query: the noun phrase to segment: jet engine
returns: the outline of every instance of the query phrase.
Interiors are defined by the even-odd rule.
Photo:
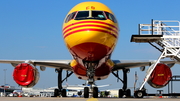
[[[21,63],[19,64],[15,67],[15,68],[13,72],[13,78],[16,83],[23,87],[29,88],[32,87],[38,82],[39,78],[39,72],[37,68],[31,64],[25,63]]]
[[[161,88],[167,85],[171,79],[172,78],[172,74],[171,70],[166,64],[158,63],[151,75],[147,82],[150,83],[148,84],[155,88]]]

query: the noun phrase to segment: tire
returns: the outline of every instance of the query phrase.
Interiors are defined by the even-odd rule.
[[[80,97],[82,95],[82,91],[79,91],[78,94]]]
[[[54,92],[54,97],[60,96],[59,95],[59,89],[55,89]]]
[[[67,94],[66,89],[62,89],[61,95],[63,96],[61,97],[67,97],[66,92]]]
[[[84,87],[84,98],[89,98],[89,88],[88,87]]]
[[[126,91],[126,97],[130,98],[131,96],[131,91],[132,90],[128,89]]]
[[[104,93],[106,97],[109,95],[109,91],[105,91]]]
[[[93,87],[93,96],[94,98],[98,98],[98,88],[97,87]]]
[[[137,91],[136,90],[134,94],[135,98],[143,98],[144,96],[144,92],[140,90]]]
[[[123,97],[123,90],[121,89],[120,88],[118,94],[120,99],[121,98]]]

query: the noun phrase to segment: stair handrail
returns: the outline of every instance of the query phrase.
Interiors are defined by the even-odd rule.
[[[157,33],[162,33],[164,32],[167,33],[167,32],[170,33],[171,35],[174,35],[174,32],[175,34],[179,34],[180,33],[180,22],[179,21],[159,21],[159,20],[155,20],[153,22],[154,25],[158,25],[153,27],[157,27],[158,30],[157,30]],[[165,22],[177,22],[178,23],[178,26],[169,26]],[[177,28],[177,30],[173,29],[173,28]],[[170,30],[166,29],[169,28]],[[172,27],[174,27],[172,28]],[[162,29],[164,29],[162,30]]]

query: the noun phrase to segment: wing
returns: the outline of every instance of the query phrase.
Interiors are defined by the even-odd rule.
[[[112,71],[116,71],[124,69],[134,68],[137,67],[150,66],[150,65],[155,63],[157,61],[155,60],[146,60],[148,61],[142,60],[137,61],[135,60],[112,60],[114,63],[115,64]],[[176,61],[162,61],[160,62],[171,66],[172,66],[176,63],[180,63]]]
[[[26,63],[24,62],[29,63],[30,63],[34,65],[35,66],[40,66],[54,68],[59,69],[63,69],[67,70],[72,71],[72,69],[70,65],[69,65],[71,61],[72,60],[41,60],[43,61],[39,60],[0,60],[0,63],[5,63],[13,65],[14,67],[20,63]]]

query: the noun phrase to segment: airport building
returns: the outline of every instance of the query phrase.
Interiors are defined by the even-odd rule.
[[[30,97],[36,96],[43,97],[49,97],[54,96],[54,90],[50,89],[46,89],[36,88],[22,88],[23,93],[28,94],[27,96]]]
[[[0,86],[0,96],[4,96],[4,92],[6,96],[7,95],[11,93],[16,89],[19,89],[14,87],[16,86],[10,86],[9,84],[5,84],[5,86],[3,85]]]

